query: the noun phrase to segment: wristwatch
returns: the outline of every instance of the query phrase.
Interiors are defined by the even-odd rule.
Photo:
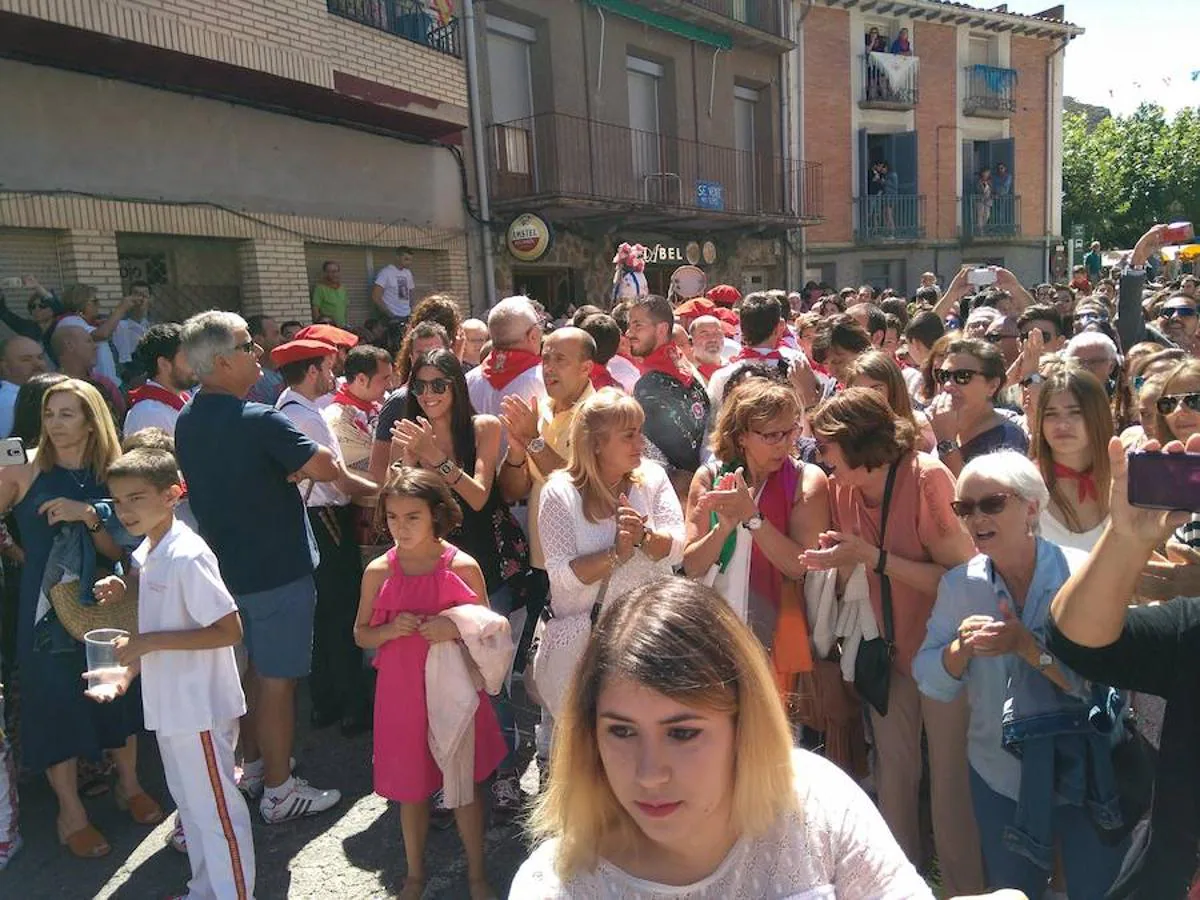
[[[447,457],[444,461],[437,465],[437,471],[444,477],[448,477],[453,472],[454,466],[453,460]]]
[[[543,437],[539,435],[532,439],[528,444],[526,448],[527,453],[533,454],[538,453],[544,450],[546,446],[546,443]]]
[[[743,527],[752,532],[757,530],[763,525],[763,516],[757,512],[743,523],[742,522]]]
[[[939,457],[946,456],[955,452],[960,449],[959,445],[953,440],[942,440],[937,442],[936,446],[936,450]]]
[[[96,508],[93,505],[90,510],[95,514],[96,518],[94,525],[86,525],[87,531],[94,534],[100,532],[104,526],[104,519]]]
[[[1054,664],[1055,661],[1053,656],[1044,649],[1040,651],[1037,662],[1037,668],[1039,672],[1042,672]]]

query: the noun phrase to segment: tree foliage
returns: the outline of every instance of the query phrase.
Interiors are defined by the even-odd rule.
[[[1083,114],[1069,114],[1064,118],[1063,135],[1064,230],[1075,224],[1084,224],[1087,241],[1098,240],[1106,247],[1130,247],[1151,223],[1187,220],[1200,224],[1200,108],[1185,108],[1169,121],[1159,105],[1144,103],[1130,116],[1108,117],[1091,129]]]

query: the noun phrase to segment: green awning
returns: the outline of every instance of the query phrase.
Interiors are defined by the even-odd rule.
[[[590,4],[683,38],[727,51],[733,48],[732,38],[662,13],[647,9],[629,0],[585,0]]]

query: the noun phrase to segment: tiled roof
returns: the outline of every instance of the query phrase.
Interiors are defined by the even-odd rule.
[[[827,6],[837,6],[849,9],[856,8],[862,12],[896,16],[907,15],[932,20],[955,21],[962,25],[973,21],[994,29],[1041,36],[1079,36],[1085,29],[1065,20],[1064,5],[1055,6],[1036,14],[1009,13],[1006,2],[989,8],[947,0],[823,0]]]

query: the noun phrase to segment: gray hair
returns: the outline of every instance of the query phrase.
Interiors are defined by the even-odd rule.
[[[1121,357],[1113,340],[1101,332],[1084,331],[1072,337],[1065,346],[1063,353],[1066,357],[1075,357],[1082,351],[1095,348],[1104,349],[1110,360],[1117,362]]]
[[[975,457],[962,468],[956,483],[959,487],[970,477],[984,478],[1001,484],[1024,501],[1036,503],[1039,513],[1047,508],[1049,501],[1049,492],[1037,465],[1025,455],[1010,449],[1004,449]]]
[[[531,299],[524,295],[506,297],[495,305],[488,314],[487,325],[491,340],[496,349],[507,349],[519,343],[527,332],[539,323],[539,315]]]
[[[249,329],[246,322],[239,314],[218,310],[210,310],[193,316],[184,322],[180,336],[182,348],[197,378],[201,381],[214,372],[216,357],[229,354],[235,347],[234,335],[240,329]]]

